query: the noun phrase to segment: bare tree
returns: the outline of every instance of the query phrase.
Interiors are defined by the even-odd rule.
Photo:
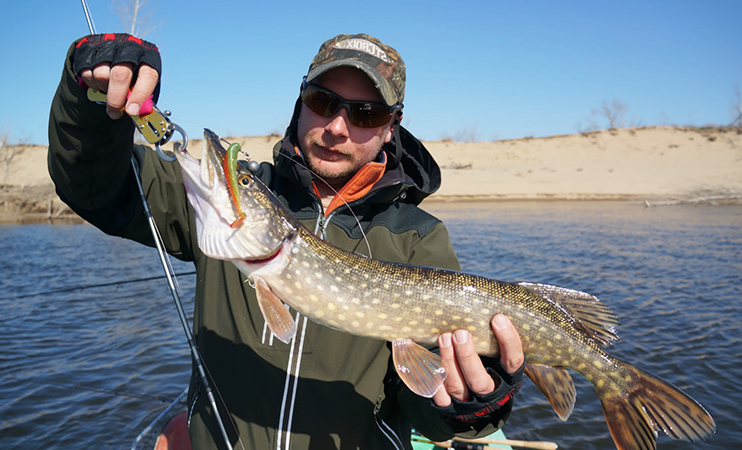
[[[742,91],[739,83],[738,82],[735,88],[735,93],[732,104],[731,109],[733,119],[730,126],[737,127],[742,127]]]
[[[161,25],[151,23],[151,21],[154,11],[144,11],[146,6],[150,0],[115,0],[117,13],[128,34],[142,38],[156,29]]]
[[[8,133],[3,133],[0,137],[0,167],[2,167],[3,173],[2,182],[0,184],[4,189],[6,186],[8,177],[13,160],[31,146],[23,142],[11,145],[9,142]]]
[[[595,116],[591,116],[587,118],[587,125],[583,125],[581,120],[576,126],[578,133],[582,134],[586,134],[600,130],[600,127],[597,120]]]
[[[628,109],[628,105],[615,98],[610,104],[606,101],[604,101],[601,107],[592,109],[591,113],[594,118],[603,118],[607,120],[609,129],[624,128],[626,125],[625,116]]]

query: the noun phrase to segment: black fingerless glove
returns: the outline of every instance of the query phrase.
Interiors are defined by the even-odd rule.
[[[492,392],[488,394],[482,395],[471,393],[472,401],[465,402],[452,398],[452,403],[446,407],[435,407],[444,415],[460,422],[477,422],[488,419],[493,413],[508,403],[520,389],[522,385],[525,366],[525,362],[514,374],[508,374],[500,364],[498,360],[490,360],[491,364],[488,364],[487,370],[493,378],[499,378],[500,380],[496,389]]]
[[[112,65],[126,62],[131,63],[136,67],[143,63],[153,67],[161,76],[161,59],[159,51],[154,44],[124,33],[107,33],[109,34],[88,35],[77,43],[74,55],[74,72],[79,78],[82,71],[86,69],[92,69],[99,64],[108,62]]]

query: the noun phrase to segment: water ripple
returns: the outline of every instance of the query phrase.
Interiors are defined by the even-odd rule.
[[[561,285],[595,294],[617,312],[622,323],[618,330],[621,339],[610,352],[674,383],[707,407],[717,422],[718,433],[701,445],[659,439],[658,449],[738,449],[742,434],[737,423],[742,413],[742,393],[738,381],[742,376],[742,207],[676,207],[648,208],[626,203],[567,202],[514,202],[491,204],[432,205],[429,209],[446,222],[464,270],[507,281],[527,280]],[[155,251],[121,239],[109,237],[88,226],[0,226],[0,312],[0,448],[7,449],[127,448],[141,429],[164,405],[162,400],[175,398],[187,384],[191,363],[183,333],[164,282],[158,281],[27,297],[23,295],[162,274]],[[614,450],[595,392],[586,380],[576,375],[577,404],[570,420],[562,424],[535,386],[526,382],[505,431],[513,439],[556,441],[561,448]],[[182,278],[183,292],[192,292],[194,277]],[[188,265],[175,261],[177,271],[193,270]]]
[[[175,398],[186,385],[190,371],[190,362],[184,338],[168,292],[161,282],[129,284],[125,288],[107,287],[44,295],[25,295],[114,281],[141,278],[162,274],[154,250],[120,239],[108,237],[89,226],[32,226],[0,226],[0,246],[3,250],[0,283],[0,373],[0,445],[3,449],[28,448],[127,448],[142,428],[141,419],[165,405],[153,397]],[[185,291],[193,288],[193,277],[181,279]],[[193,269],[176,261],[180,272]]]
[[[742,411],[742,395],[738,381],[742,375],[741,341],[742,329],[742,208],[738,206],[646,208],[628,203],[516,202],[499,204],[433,205],[428,209],[446,222],[464,270],[507,281],[527,280],[555,284],[590,292],[609,305],[620,316],[619,341],[610,353],[662,377],[684,390],[709,409],[717,423],[717,435],[700,445],[673,441],[664,436],[658,439],[658,448],[689,449],[695,448],[724,449],[740,447],[742,433],[737,423]],[[578,375],[575,379],[578,396],[574,414],[566,424],[560,422],[536,388],[530,385],[519,394],[516,409],[506,427],[506,435],[515,439],[556,441],[565,449],[614,449],[594,389]]]

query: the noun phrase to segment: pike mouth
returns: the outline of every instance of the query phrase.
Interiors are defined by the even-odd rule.
[[[196,159],[186,149],[179,147],[175,153],[182,170],[184,183],[189,200],[196,211],[196,219],[213,218],[219,217],[224,219],[214,202],[219,198],[219,184],[226,187],[226,180],[221,168],[214,163],[212,155],[223,158],[226,154],[221,146],[216,135],[209,130],[205,130],[203,147],[201,160]],[[218,149],[222,149],[221,155]]]
[[[199,249],[207,256],[217,259],[230,261],[241,260],[262,260],[273,256],[282,244],[270,234],[270,219],[261,208],[250,205],[250,217],[237,227],[230,226],[237,220],[234,202],[229,193],[223,164],[227,153],[221,143],[221,138],[211,131],[205,128],[203,149],[201,161],[195,158],[185,149],[177,148],[175,153],[182,170],[184,183],[188,199],[194,210]],[[240,201],[252,203],[249,198]]]
[[[214,189],[217,182],[218,181],[226,186],[226,181],[221,163],[226,156],[226,150],[222,147],[220,137],[208,129],[204,129],[204,138],[202,154],[202,159],[198,160],[190,154],[186,148],[179,146],[175,149],[175,155],[179,162],[184,173],[184,179],[193,182],[193,187],[199,189]],[[196,181],[200,179],[200,183]]]

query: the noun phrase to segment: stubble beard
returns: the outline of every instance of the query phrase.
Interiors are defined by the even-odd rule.
[[[314,175],[333,187],[339,189],[352,178],[358,170],[353,168],[344,170],[340,172],[330,170],[325,168],[319,167],[315,164],[313,159],[308,159],[307,165]]]
[[[346,154],[342,155],[353,164],[349,167],[339,171],[331,168],[322,167],[316,162],[323,162],[319,159],[312,156],[305,158],[307,166],[313,174],[334,188],[339,190],[369,161],[359,164],[359,162]],[[378,159],[379,154],[382,150],[380,148],[371,161]]]

